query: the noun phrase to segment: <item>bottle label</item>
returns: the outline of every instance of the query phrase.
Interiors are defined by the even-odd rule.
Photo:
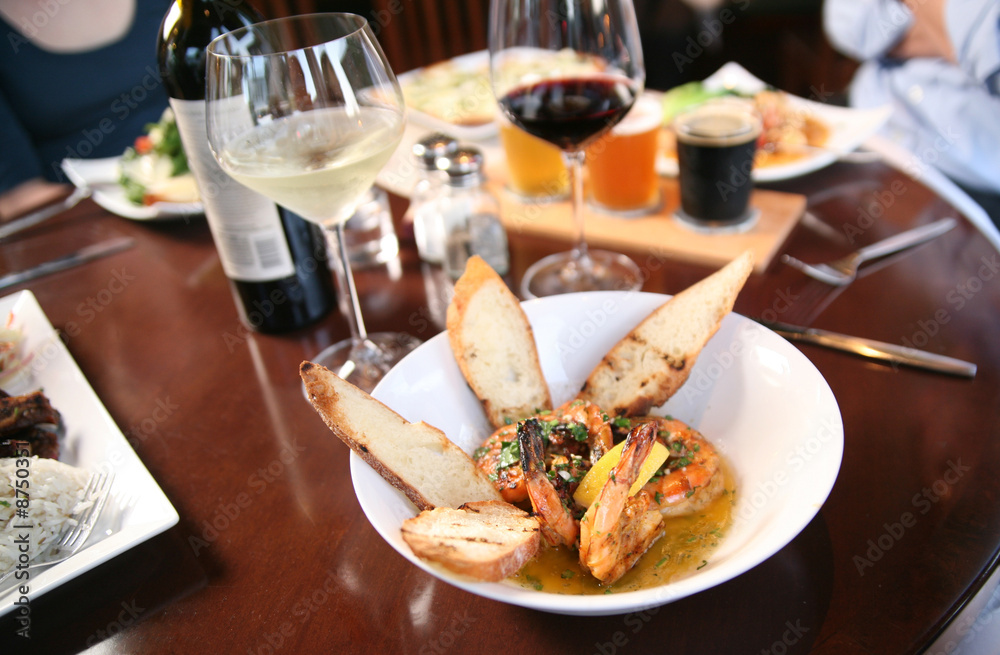
[[[202,100],[183,100],[171,98],[170,104],[173,109],[191,170],[197,181],[206,217],[227,278],[249,282],[260,282],[279,279],[295,275],[294,265],[278,211],[274,202],[240,184],[228,176],[217,163],[208,145],[205,110],[206,103]]]

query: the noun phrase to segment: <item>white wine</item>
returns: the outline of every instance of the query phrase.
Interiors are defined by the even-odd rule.
[[[350,113],[344,108],[330,108],[307,111],[258,125],[227,143],[219,156],[224,170],[235,179],[311,221],[329,226],[349,219],[356,205],[395,150],[402,136],[402,118],[399,112],[382,107],[361,107]]]

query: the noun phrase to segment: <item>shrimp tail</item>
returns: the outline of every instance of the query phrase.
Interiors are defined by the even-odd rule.
[[[649,495],[641,493],[631,497],[628,491],[637,478],[643,462],[651,450],[656,437],[655,423],[645,423],[633,429],[626,438],[621,457],[594,503],[589,507],[580,524],[580,560],[594,576],[606,584],[612,584],[627,572],[661,534],[662,516],[651,507]]]
[[[534,512],[539,519],[542,535],[549,544],[554,546],[561,544],[571,546],[575,544],[578,534],[578,524],[567,508],[547,475],[545,467],[545,453],[541,425],[537,419],[528,419],[518,424],[517,430],[520,452],[520,458],[527,490]]]

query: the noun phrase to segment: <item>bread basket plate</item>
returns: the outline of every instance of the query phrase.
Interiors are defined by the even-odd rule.
[[[31,571],[27,579],[8,578],[0,592],[0,616],[23,608],[20,586],[28,586],[28,598],[32,600],[170,528],[179,521],[178,514],[99,399],[30,291],[20,291],[0,299],[0,318],[5,321],[9,315],[13,316],[12,326],[24,335],[23,352],[31,358],[26,367],[3,387],[13,396],[41,389],[61,414],[66,433],[61,440],[60,461],[92,472],[111,471],[115,475],[110,498],[84,548],[66,560],[41,570]]]
[[[867,109],[859,109],[836,106],[787,94],[789,104],[794,111],[806,116],[811,116],[826,124],[830,130],[828,138],[822,149],[783,163],[754,168],[753,180],[764,183],[780,181],[799,177],[821,169],[837,161],[838,157],[856,150],[867,139],[875,134],[888,120],[892,111],[890,105]],[[748,95],[752,95],[767,88],[766,84],[736,63],[730,61],[703,82],[706,88],[714,90],[728,90]],[[660,153],[656,162],[658,173],[672,177],[677,176],[677,160]]]
[[[481,583],[462,578],[418,559],[400,537],[401,522],[417,513],[414,506],[355,454],[351,454],[351,470],[356,495],[367,518],[384,539],[404,557],[433,576],[474,594],[519,606],[567,615],[614,615],[666,604],[727,582],[759,564],[787,545],[814,517],[830,493],[840,468],[843,448],[843,428],[839,408],[827,382],[807,358],[781,337],[742,316],[730,313],[700,355],[687,382],[656,414],[669,414],[694,426],[723,453],[734,473],[737,499],[732,526],[705,566],[686,579],[649,589],[594,596],[576,596],[534,591],[507,583]],[[669,297],[657,294],[607,291],[553,296],[523,303],[537,340],[542,367],[556,404],[570,400],[594,366],[613,345]],[[439,334],[418,348],[390,371],[372,394],[411,422],[421,420],[441,428],[455,443],[470,453],[492,432],[477,399],[468,388],[451,353],[446,334]]]
[[[119,183],[121,157],[114,157],[91,159],[63,159],[61,166],[68,179],[78,188],[91,189],[94,202],[106,210],[121,217],[139,221],[168,221],[184,219],[202,215],[204,211],[202,203],[157,202],[147,206],[140,206],[133,203],[126,198],[124,189]]]

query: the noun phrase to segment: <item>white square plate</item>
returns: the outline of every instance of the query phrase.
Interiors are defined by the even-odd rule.
[[[16,582],[30,587],[28,598],[33,599],[175,525],[179,519],[178,514],[112,419],[83,375],[31,292],[22,291],[0,299],[0,321],[13,314],[13,327],[21,330],[25,337],[23,350],[31,359],[27,367],[5,390],[13,396],[41,388],[62,417],[65,432],[60,451],[60,461],[91,471],[111,470],[115,476],[110,499],[85,548],[66,560],[40,571],[32,571],[30,579]],[[12,611],[20,595],[14,588],[0,594],[0,616]]]

